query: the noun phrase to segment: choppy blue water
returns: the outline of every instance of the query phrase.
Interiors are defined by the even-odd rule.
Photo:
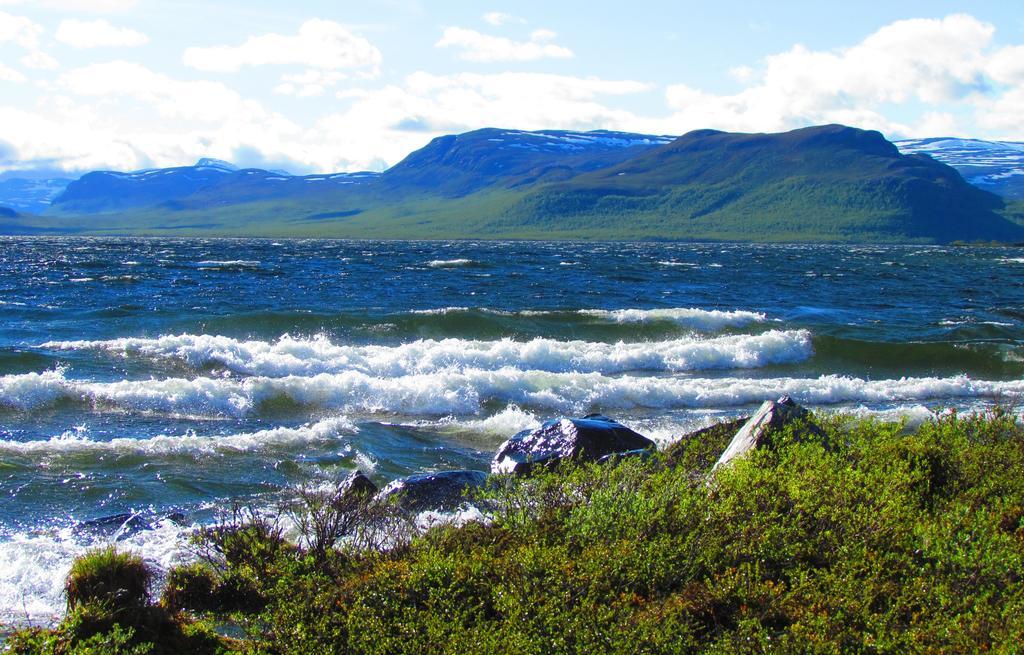
[[[152,518],[177,511],[187,524],[202,523],[235,497],[270,502],[289,486],[362,468],[380,483],[417,470],[486,467],[495,447],[510,434],[556,415],[602,411],[663,442],[722,417],[743,414],[765,399],[788,393],[812,407],[924,419],[939,407],[974,409],[996,402],[1019,407],[1024,390],[1024,252],[1009,249],[691,244],[622,244],[6,238],[0,246],[0,621],[43,620],[61,611],[60,585],[72,557],[93,543],[119,537],[162,567],[181,557],[181,537],[188,528],[168,520],[134,535],[82,528],[80,522],[129,512]]]

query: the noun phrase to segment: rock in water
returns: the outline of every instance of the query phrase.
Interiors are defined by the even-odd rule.
[[[455,510],[467,501],[466,492],[481,488],[486,484],[488,475],[485,471],[456,470],[431,473],[417,474],[396,480],[388,484],[377,494],[376,499],[385,501],[395,498],[399,506],[411,512],[417,512],[429,510]]]
[[[777,401],[765,401],[759,409],[743,426],[735,435],[714,466],[712,472],[725,465],[729,462],[745,455],[750,451],[768,444],[771,433],[780,429],[794,421],[807,418],[809,411],[798,405],[788,396],[783,396]],[[817,434],[823,433],[820,428],[812,424],[808,424],[808,431]]]
[[[156,529],[162,521],[166,520],[182,526],[185,522],[185,516],[178,512],[157,516],[134,513],[123,513],[101,517],[80,522],[74,527],[77,531],[118,541],[142,532]]]
[[[345,497],[352,495],[369,498],[378,493],[378,487],[360,470],[356,470],[345,479],[339,486],[340,494]]]
[[[498,449],[491,466],[492,473],[524,474],[539,465],[551,465],[566,459],[578,461],[593,461],[612,454],[638,450],[655,449],[656,443],[608,417],[594,414],[576,419],[560,419],[547,421],[539,429],[520,432],[508,440]]]

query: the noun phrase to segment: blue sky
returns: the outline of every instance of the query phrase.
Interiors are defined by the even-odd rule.
[[[778,131],[817,123],[840,122],[883,131],[889,138],[952,135],[1024,140],[1024,13],[1011,2],[726,2],[593,2],[521,0],[517,2],[430,2],[426,0],[173,2],[164,0],[0,0],[0,171],[33,168],[77,171],[100,168],[130,169],[187,164],[204,155],[297,172],[382,169],[437,135],[489,126],[514,128],[617,129],[675,135],[705,127],[743,131]]]

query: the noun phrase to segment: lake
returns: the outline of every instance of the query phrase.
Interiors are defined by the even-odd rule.
[[[236,500],[270,504],[292,485],[340,477],[359,467],[380,484],[413,472],[461,468],[484,469],[502,440],[549,417],[602,412],[663,444],[711,422],[748,413],[764,400],[786,394],[814,409],[920,422],[951,407],[965,412],[998,404],[1020,410],[1024,397],[1024,255],[1021,249],[863,246],[517,242],[393,242],[288,240],[0,238],[0,599],[0,622],[47,622],[62,612],[61,584],[73,557],[92,545],[118,539],[163,569],[186,556],[182,537]],[[140,521],[120,528],[126,513]]]

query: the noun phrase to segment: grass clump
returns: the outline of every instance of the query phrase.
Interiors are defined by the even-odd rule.
[[[214,592],[217,581],[215,575],[208,566],[198,563],[192,563],[171,568],[168,572],[163,592],[161,596],[161,604],[172,611],[190,610],[196,612],[202,612],[212,609],[216,606]]]
[[[8,652],[15,655],[166,655],[185,653],[211,655],[228,651],[228,643],[218,637],[207,624],[190,620],[185,616],[150,602],[150,590],[154,575],[140,556],[110,546],[88,552],[74,561],[65,586],[68,611],[63,620],[53,629],[28,629],[14,633],[5,646]]]
[[[75,560],[66,580],[65,589],[68,611],[72,611],[83,605],[94,603],[107,605],[114,610],[143,608],[148,604],[151,573],[141,557],[132,553],[118,551],[113,545],[88,552]]]

